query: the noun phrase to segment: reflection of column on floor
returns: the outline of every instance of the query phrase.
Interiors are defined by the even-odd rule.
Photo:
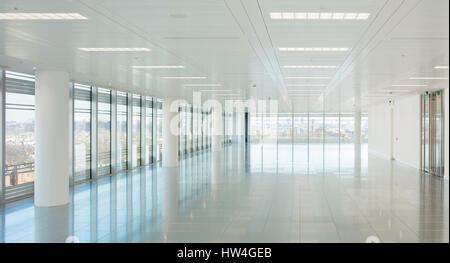
[[[90,209],[90,225],[91,223],[90,234],[91,238],[90,242],[96,242],[98,237],[97,237],[98,217],[98,189],[98,185],[97,181],[93,181],[91,185],[91,195],[90,202],[91,200]]]
[[[223,159],[223,155],[222,151],[218,151],[214,152],[215,151],[211,152],[211,189],[213,197],[214,198],[217,193],[219,187],[222,179],[222,168],[223,170],[224,166],[222,163]]]
[[[361,169],[361,111],[357,110],[354,114],[354,161],[354,165],[355,175],[360,175]]]
[[[0,243],[4,243],[5,241],[5,213],[4,211],[0,211]]]
[[[111,241],[114,242],[117,240],[117,176],[112,176],[111,178],[110,191],[110,221]]]
[[[41,243],[46,243],[50,242],[61,243],[65,242],[68,237],[71,236],[70,229],[70,218],[69,214],[70,210],[69,205],[63,205],[65,206],[45,207],[35,207],[34,223],[35,231],[35,238],[34,242]]]
[[[133,186],[132,175],[133,174],[129,173],[126,178],[126,209],[127,221],[126,225],[128,236],[128,240],[132,240],[133,236],[133,208]],[[137,199],[136,202],[138,201]]]
[[[161,177],[163,181],[161,186],[162,196],[161,204],[162,212],[162,232],[168,232],[172,231],[171,226],[173,222],[173,218],[177,217],[178,211],[178,203],[179,183],[178,168],[174,167],[166,167],[162,169],[162,177]]]

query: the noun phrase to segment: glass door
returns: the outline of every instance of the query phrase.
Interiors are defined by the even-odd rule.
[[[444,144],[443,140],[444,132],[444,121],[443,114],[444,108],[442,96],[442,91],[437,91],[435,92],[425,93],[422,97],[422,156],[422,169],[426,172],[434,175],[443,176],[444,172],[444,161],[443,150]]]

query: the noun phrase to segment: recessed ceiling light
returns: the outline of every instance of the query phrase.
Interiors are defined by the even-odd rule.
[[[370,13],[349,13],[327,12],[271,12],[269,14],[271,19],[280,20],[366,20],[370,17]]]
[[[221,86],[221,84],[184,84],[185,87],[208,87]]]
[[[132,68],[139,69],[182,69],[185,67],[180,65],[179,65],[176,65],[172,66],[132,66]]]
[[[394,87],[426,87],[429,85],[413,84],[397,84],[393,85],[390,86]]]
[[[86,20],[87,18],[78,13],[0,13],[0,20]]]
[[[205,79],[208,77],[160,77],[163,79],[183,79],[181,80],[186,79]]]
[[[329,77],[288,77],[285,79],[329,79]]]
[[[279,47],[279,51],[296,51],[315,52],[339,52],[348,51],[348,48],[329,47]]]
[[[434,69],[449,69],[449,66],[435,66]]]
[[[199,92],[232,92],[232,90],[199,90]]]
[[[298,90],[300,91],[293,90],[289,90],[288,93],[295,94],[295,95],[308,94],[321,94],[324,92],[318,91],[320,92],[316,91],[308,91]]]
[[[79,50],[91,52],[127,52],[144,51],[151,51],[151,49],[145,48],[79,48]]]
[[[325,87],[328,85],[318,84],[289,84],[286,86],[293,87]]]
[[[234,96],[242,96],[238,93],[225,93],[227,94],[223,93],[225,94],[217,93],[219,94],[210,94],[213,96],[231,96],[229,97]]]
[[[446,77],[411,77],[408,79],[413,80],[447,80],[450,78]]]
[[[399,93],[404,92],[411,92],[411,90],[376,90],[372,92],[379,93],[394,93],[401,92]]]
[[[284,65],[283,68],[287,68],[304,69],[333,69],[337,67],[338,66],[330,65]]]

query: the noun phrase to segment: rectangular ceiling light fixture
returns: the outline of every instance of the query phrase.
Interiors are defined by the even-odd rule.
[[[398,93],[407,92],[411,92],[411,90],[375,90],[373,94],[376,93]]]
[[[151,51],[151,49],[145,48],[79,48],[79,50],[90,52],[129,52],[146,51]]]
[[[279,51],[293,51],[316,52],[341,52],[348,51],[348,48],[339,47],[341,48],[335,47],[292,47],[279,47]]]
[[[86,20],[87,18],[78,13],[0,13],[0,20]]]
[[[294,69],[333,69],[337,67],[338,66],[330,65],[284,65],[283,68]]]
[[[435,66],[434,69],[447,69],[448,71],[449,67],[450,66]]]
[[[394,87],[426,87],[429,85],[413,84],[397,84],[393,85],[390,86]]]
[[[221,86],[221,84],[184,84],[185,87],[214,87]]]
[[[286,86],[293,87],[325,87],[328,85],[318,84],[289,84]]]
[[[330,12],[270,12],[269,14],[271,19],[278,20],[366,20],[370,17],[370,13],[352,13]]]
[[[139,69],[182,69],[185,67],[180,65],[179,65],[176,65],[172,66],[132,66],[132,68]]]
[[[215,90],[199,90],[199,92],[232,92],[232,90],[217,90],[213,89]]]
[[[193,77],[187,76],[185,77],[160,77],[163,79],[172,79],[181,80],[196,79],[205,79],[208,77]]]
[[[329,77],[288,77],[285,79],[312,79],[316,80],[323,79],[329,79]]]
[[[446,77],[411,77],[408,79],[413,80],[447,80],[450,78]]]
[[[291,89],[287,91],[290,92],[298,92],[313,93],[322,93],[322,91],[320,90],[307,90],[309,89],[302,90],[304,89],[300,90],[294,90]]]

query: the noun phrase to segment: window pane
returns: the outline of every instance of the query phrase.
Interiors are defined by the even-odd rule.
[[[186,109],[186,141],[187,139],[186,148],[186,152],[188,153],[192,152],[192,113],[192,109],[191,105],[188,105]]]
[[[185,152],[185,147],[186,139],[185,135],[186,131],[186,118],[185,109],[186,111],[185,105],[181,105],[180,107],[179,118],[180,122],[179,123],[179,151],[180,155],[183,155]]]
[[[8,92],[11,80],[7,78],[6,83],[5,128],[5,187],[12,186],[34,181],[34,162],[35,146],[34,123],[35,119],[34,106],[34,95],[29,94]],[[34,86],[34,82],[30,82],[30,85]]]
[[[292,134],[292,114],[288,113],[289,114],[279,114],[278,117],[278,172],[283,173],[290,173],[292,170]]]
[[[325,154],[325,169],[328,171],[338,171],[339,167],[339,114],[326,114],[325,117]]]
[[[304,114],[295,114],[293,118],[293,122],[294,129],[293,133],[294,162],[293,166],[294,172],[303,173],[308,173],[308,114],[306,113]]]
[[[161,161],[162,159],[163,137],[162,136],[162,123],[163,117],[162,106],[163,102],[161,99],[157,99],[157,140],[158,146],[157,161]]]
[[[107,89],[98,88],[98,125],[97,130],[98,136],[97,142],[98,158],[98,175],[106,175],[111,173],[111,91]]]
[[[141,165],[141,96],[139,95],[133,95],[133,114],[132,119],[133,117],[132,138],[132,145],[133,150],[132,159],[132,167],[136,167]]]
[[[340,134],[341,138],[340,157],[340,165],[341,171],[346,172],[353,172],[354,162],[354,118],[353,114],[341,114]]]
[[[323,144],[323,133],[324,119],[323,113],[310,113],[309,118],[309,166],[311,171],[314,172],[314,171],[319,173],[323,171],[323,153],[324,155],[323,149],[324,145]]]
[[[153,162],[153,111],[153,100],[151,97],[147,97],[146,100],[147,107],[146,112],[146,153],[149,163]]]
[[[79,84],[75,84],[74,87],[74,182],[90,179],[91,173],[91,87]]]
[[[118,143],[117,144],[117,158],[118,162],[117,167],[117,171],[126,170],[127,168],[127,146],[128,148],[127,141],[127,120],[128,106],[127,93],[123,92],[117,92],[117,139]]]
[[[198,118],[197,107],[193,107],[192,122],[193,122],[192,126],[193,124],[192,131],[193,129],[192,138],[193,145],[192,147],[192,151],[196,151],[198,146]]]

